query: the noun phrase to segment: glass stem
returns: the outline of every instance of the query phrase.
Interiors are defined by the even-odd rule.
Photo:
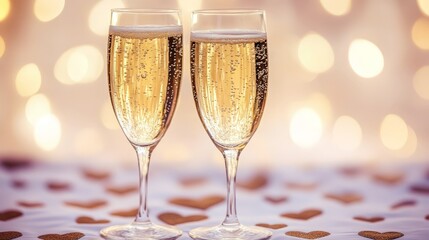
[[[153,148],[149,146],[134,146],[138,157],[139,175],[139,207],[135,222],[142,223],[150,223],[148,210],[147,207],[147,201],[148,179],[148,175],[150,159],[151,153]]]
[[[227,207],[226,216],[221,226],[228,227],[238,227],[240,224],[237,217],[236,206],[236,188],[235,190],[236,176],[238,163],[238,159],[240,152],[239,150],[223,150],[223,154],[225,161],[227,180]]]

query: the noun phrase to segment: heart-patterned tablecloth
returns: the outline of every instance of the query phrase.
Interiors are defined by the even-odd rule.
[[[396,239],[419,240],[429,239],[429,162],[395,165],[385,165],[366,167],[316,167],[312,168],[280,167],[261,172],[256,172],[246,169],[239,171],[237,197],[237,205],[240,221],[247,225],[256,225],[273,230],[273,239],[357,239],[383,240]],[[26,159],[2,158],[0,170],[0,239],[100,239],[98,232],[101,228],[116,224],[125,224],[131,222],[136,213],[138,200],[137,170],[128,168],[97,168],[72,164],[35,163]],[[158,167],[150,171],[149,203],[151,219],[156,223],[175,225],[185,231],[181,239],[190,239],[186,232],[195,227],[219,224],[225,215],[225,177],[222,169],[202,169],[198,174],[191,174],[185,170]]]

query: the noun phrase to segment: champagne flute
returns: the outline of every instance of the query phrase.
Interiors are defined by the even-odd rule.
[[[108,74],[110,97],[116,117],[125,135],[137,153],[138,159],[140,187],[140,203],[137,215],[133,223],[127,225],[113,226],[102,229],[99,234],[107,239],[176,239],[182,234],[181,230],[171,227],[156,225],[150,222],[147,206],[147,188],[149,164],[151,153],[165,133],[169,125],[175,109],[178,97],[182,73],[182,29],[180,11],[174,10],[113,9],[111,15],[111,23],[109,31],[108,52]]]
[[[195,239],[244,239],[248,240],[267,239],[271,237],[272,233],[264,228],[244,226],[239,223],[236,211],[235,185],[238,157],[258,127],[263,112],[267,92],[268,70],[267,42],[264,11],[260,10],[199,10],[192,13],[191,44],[191,75],[193,92],[197,110],[205,129],[216,146],[222,153],[225,160],[227,180],[227,207],[226,216],[222,224],[212,227],[201,227],[190,231],[189,235]]]

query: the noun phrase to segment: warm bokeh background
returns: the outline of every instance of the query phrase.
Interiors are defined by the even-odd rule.
[[[116,123],[109,101],[106,72],[106,47],[110,8],[122,7],[137,8],[180,8],[183,12],[185,43],[185,65],[179,105],[169,130],[155,151],[153,157],[157,164],[181,164],[176,166],[222,166],[221,156],[209,139],[198,119],[191,93],[189,74],[188,48],[190,17],[191,9],[208,8],[258,8],[267,10],[270,66],[269,95],[264,116],[258,131],[242,154],[242,166],[275,166],[291,164],[364,163],[375,161],[426,161],[429,150],[429,0],[298,0],[220,0],[214,1],[192,0],[137,1],[115,0],[70,1],[60,0],[0,0],[0,155],[32,156],[43,161],[107,162],[112,163],[124,162],[135,164],[134,152]]]

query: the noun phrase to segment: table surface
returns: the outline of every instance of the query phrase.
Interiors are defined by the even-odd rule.
[[[273,231],[273,239],[372,239],[427,239],[429,232],[429,162],[394,165],[363,167],[319,167],[309,168],[287,167],[258,172],[248,169],[238,173],[237,205],[240,222],[246,225],[262,224]],[[74,164],[32,162],[24,159],[6,157],[1,159],[0,176],[0,239],[79,239],[100,239],[99,230],[106,226],[130,223],[134,218],[138,202],[137,171],[131,168],[98,169]],[[185,231],[180,239],[190,239],[187,233],[192,228],[219,224],[223,219],[225,212],[225,172],[218,169],[205,169],[196,174],[191,174],[166,167],[151,170],[148,202],[152,221],[159,224],[171,224]]]

